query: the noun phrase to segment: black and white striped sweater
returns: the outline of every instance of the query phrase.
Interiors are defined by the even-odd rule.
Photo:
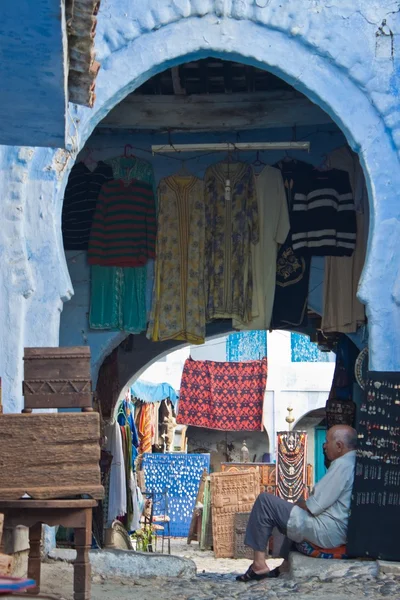
[[[351,256],[355,248],[357,230],[355,208],[349,177],[347,172],[335,169],[324,171],[314,170],[312,177],[304,178],[298,185],[294,195],[291,217],[292,237],[293,250],[299,254],[307,255],[332,256]]]

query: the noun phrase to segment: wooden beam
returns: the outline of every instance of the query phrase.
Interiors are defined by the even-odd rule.
[[[304,97],[290,91],[276,91],[238,94],[213,94],[182,96],[164,95],[150,96],[135,94],[130,95],[111,111],[98,127],[117,129],[157,130],[208,131],[227,131],[249,129],[276,128],[284,127],[318,125],[332,123],[330,117],[320,108]]]

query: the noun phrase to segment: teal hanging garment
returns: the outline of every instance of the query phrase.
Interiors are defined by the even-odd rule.
[[[140,333],[146,330],[146,311],[146,289],[152,289],[154,274],[154,267],[152,262],[149,266],[129,268],[114,267],[92,266],[91,271],[91,294],[89,320],[90,328],[95,329],[122,330],[132,333]],[[135,157],[117,157],[104,162],[112,167],[114,179],[121,179],[127,182],[136,179],[152,185],[154,191],[155,185],[153,167],[149,162]]]

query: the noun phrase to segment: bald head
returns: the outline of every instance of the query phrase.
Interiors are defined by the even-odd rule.
[[[333,437],[335,441],[341,441],[345,447],[349,450],[355,450],[357,443],[357,433],[355,429],[349,426],[345,425],[336,425],[331,428]]]
[[[325,452],[329,460],[332,461],[355,449],[357,444],[357,432],[352,427],[345,425],[336,425],[329,429],[327,433],[325,445],[324,446]]]

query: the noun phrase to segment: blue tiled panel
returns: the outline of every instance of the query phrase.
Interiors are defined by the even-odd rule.
[[[309,337],[303,334],[291,333],[291,362],[331,362],[331,353],[321,352],[316,344],[310,341]]]
[[[168,492],[168,498],[171,535],[175,537],[187,537],[199,486],[204,467],[209,473],[210,459],[210,454],[196,454],[175,453],[171,454],[143,454],[143,469],[145,473],[146,490],[161,495],[166,488]],[[163,514],[164,506],[157,504],[157,514]]]
[[[252,360],[259,360],[267,356],[267,331],[244,331],[231,334],[228,336],[226,344],[226,361],[238,362]]]

